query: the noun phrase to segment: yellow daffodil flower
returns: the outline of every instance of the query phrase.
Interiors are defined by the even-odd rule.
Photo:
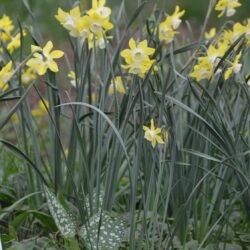
[[[11,117],[11,119],[14,124],[18,124],[19,122],[19,118],[17,114],[18,113],[14,113]]]
[[[193,72],[189,75],[192,77],[197,81],[204,80],[202,79],[207,79],[209,80],[213,75],[213,65],[209,59],[208,57],[201,57],[199,58],[198,59],[198,64],[195,65],[194,68]]]
[[[205,38],[208,40],[213,38],[214,36],[215,38],[216,32],[216,28],[215,27],[211,28],[208,32],[205,32]]]
[[[241,51],[238,55],[236,55],[234,62],[229,62],[231,66],[227,68],[227,69],[224,74],[224,79],[226,80],[230,78],[230,77],[233,73],[236,74],[241,70],[242,64],[239,63],[241,55],[242,55]]]
[[[58,72],[58,67],[55,61],[53,60],[56,59],[61,58],[64,54],[64,52],[59,50],[53,50],[52,52],[53,44],[51,41],[48,41],[44,48],[42,48],[38,46],[31,45],[31,49],[34,54],[33,55],[34,57],[28,60],[26,64],[26,65],[35,70],[38,74],[39,75],[44,75],[48,69],[54,72]]]
[[[245,27],[245,34],[247,41],[247,45],[250,46],[250,19],[247,20],[247,25]]]
[[[18,34],[13,37],[11,35],[11,39],[10,37],[11,41],[8,43],[7,48],[7,49],[11,55],[14,51],[15,50],[19,48],[21,43],[20,39],[21,35],[19,32]],[[23,36],[27,35],[26,34],[26,32],[23,32]]]
[[[229,17],[234,15],[236,11],[235,12],[235,8],[239,7],[242,5],[239,2],[239,0],[218,0],[217,5],[216,3],[215,9],[216,11],[220,11],[220,14],[217,16],[220,17],[226,12],[226,16]]]
[[[78,37],[80,36],[80,32],[79,28],[82,29],[82,27],[80,23],[82,23],[81,16],[81,14],[79,6],[76,6],[76,7],[72,9],[68,12],[63,11],[60,7],[58,10],[57,15],[55,15],[55,17],[60,23],[64,28],[70,31],[70,35],[74,37]]]
[[[133,63],[134,62],[141,62],[146,59],[155,52],[155,49],[148,47],[148,44],[146,40],[143,41],[137,44],[133,38],[132,37],[129,41],[129,45],[130,49],[126,49],[121,52],[121,56],[124,57],[126,63],[129,64]]]
[[[98,18],[104,19],[109,18],[109,17],[111,14],[111,9],[107,7],[105,7],[106,1],[104,0],[92,0],[92,8],[86,13],[90,16],[92,16],[96,15],[100,17]]]
[[[122,81],[122,78],[120,76],[116,76],[114,80],[111,83],[109,87],[108,92],[109,95],[113,95],[115,92],[116,90],[118,93],[125,94],[126,91]]]
[[[166,17],[166,18],[165,22],[171,25],[174,30],[178,29],[182,21],[180,18],[181,17],[185,14],[185,10],[180,11],[180,7],[177,5],[175,8],[175,10],[173,14]]]
[[[175,36],[178,32],[175,31],[168,22],[161,22],[159,25],[159,39],[160,41],[166,43],[164,44],[168,44],[171,43],[174,39]]]
[[[21,79],[23,84],[26,85],[27,85],[37,78],[36,72],[33,70],[35,69],[29,68],[26,69],[22,71]]]
[[[127,65],[122,65],[123,68],[128,69],[129,73],[136,74],[143,78],[146,72],[148,72],[155,61],[150,59],[149,56],[154,54],[155,50],[156,49],[148,47],[148,44],[146,40],[143,41],[137,44],[133,38],[132,37],[129,41],[129,45],[130,49],[126,49],[122,51],[120,55],[124,58]]]
[[[154,120],[152,118],[151,120],[151,124],[150,128],[146,126],[143,126],[143,130],[145,131],[144,138],[149,141],[150,141],[154,149],[154,147],[155,147],[157,143],[162,144],[164,144],[164,142],[160,135],[158,134],[161,134],[161,128],[155,128],[154,124]]]
[[[113,28],[113,24],[109,20],[111,12],[110,8],[104,6],[106,2],[105,0],[96,1],[98,0],[92,0],[92,8],[86,12],[86,14],[82,16],[80,10],[79,5],[68,12],[66,12],[59,8],[56,16],[55,16],[57,20],[61,23],[63,27],[69,30],[71,36],[76,37],[81,39],[81,43],[87,40],[89,48],[99,47],[101,49],[105,48],[105,42],[103,34],[109,30]]]
[[[207,50],[207,57],[209,61],[213,64],[214,64],[214,67],[216,67],[221,57],[223,57],[225,53],[228,49],[229,48],[227,44],[228,43],[224,43],[220,42],[217,47],[217,48],[211,44],[211,46],[210,44]]]
[[[0,40],[5,43],[6,42],[10,40],[11,39],[11,35],[10,35],[14,28],[13,23],[13,22],[10,18],[9,16],[3,15],[0,19]]]
[[[172,15],[168,15],[164,21],[159,24],[159,31],[158,36],[159,34],[159,40],[164,43],[167,44],[172,42],[175,36],[178,32],[176,32],[176,29],[178,29],[180,25],[182,20],[179,18],[182,17],[184,15],[185,11],[186,10],[180,11],[180,7],[177,5],[173,14]]]
[[[41,100],[39,100],[38,103],[38,107],[33,109],[32,110],[31,112],[34,117],[40,117],[44,115],[45,114],[47,114],[47,109],[49,108],[49,104],[47,100],[44,100],[44,102]]]
[[[0,71],[0,90],[4,91],[8,89],[8,85],[7,83],[11,78],[14,72],[13,66],[12,65],[12,61],[8,62]]]
[[[76,87],[76,75],[74,71],[71,71],[67,74],[69,75],[67,75],[70,80],[70,84],[74,87]]]

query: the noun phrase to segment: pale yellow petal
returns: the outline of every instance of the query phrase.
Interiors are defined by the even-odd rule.
[[[64,52],[60,50],[55,50],[51,52],[50,55],[53,59],[60,58],[64,55]]]
[[[59,70],[57,65],[55,61],[51,61],[48,65],[49,69],[54,72],[58,72]]]

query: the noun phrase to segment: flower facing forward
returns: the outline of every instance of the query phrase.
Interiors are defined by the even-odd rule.
[[[161,136],[160,137],[161,132],[161,128],[155,128],[154,124],[154,120],[152,118],[151,121],[151,126],[150,128],[146,126],[143,126],[143,130],[145,131],[144,138],[149,141],[150,141],[154,149],[154,147],[155,147],[157,143],[162,144],[164,144],[164,142]]]
[[[226,13],[226,16],[229,17],[235,14],[235,8],[239,7],[242,5],[239,2],[239,0],[218,0],[218,1],[215,7],[215,10],[220,11],[220,14],[217,16],[220,17],[225,13]]]
[[[34,57],[28,60],[26,64],[31,68],[35,70],[38,74],[39,75],[44,75],[48,69],[54,72],[59,72],[57,64],[54,60],[55,59],[61,58],[64,54],[64,52],[59,50],[53,50],[52,52],[53,45],[51,41],[48,41],[44,48],[38,47],[40,46],[31,45],[31,49]]]
[[[124,59],[127,64],[128,65],[122,65],[123,68],[128,69],[129,73],[139,75],[140,77],[144,77],[145,73],[147,73],[150,69],[155,60],[151,60],[149,56],[153,55],[156,49],[148,47],[148,44],[146,40],[144,40],[141,42],[137,44],[133,38],[132,37],[129,41],[129,45],[130,49],[126,49],[122,51],[121,50],[121,55]]]

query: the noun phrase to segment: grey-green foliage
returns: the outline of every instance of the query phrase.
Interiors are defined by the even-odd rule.
[[[82,226],[79,232],[79,236],[83,238],[85,242],[88,249],[92,249],[113,250],[118,249],[124,237],[125,227],[125,223],[121,218],[111,216],[109,213],[103,211],[96,214],[89,219],[89,224],[85,226]]]
[[[67,238],[71,238],[75,236],[76,232],[76,227],[75,223],[69,214],[61,204],[53,193],[46,187],[44,187],[46,197],[49,209],[52,216],[57,226],[63,237]]]

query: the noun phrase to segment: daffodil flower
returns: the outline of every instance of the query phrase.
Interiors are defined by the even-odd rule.
[[[166,43],[164,44],[168,44],[171,43],[174,39],[175,35],[179,32],[177,32],[168,24],[170,23],[165,22],[161,22],[159,25],[159,39],[160,41]]]
[[[63,11],[60,7],[58,10],[57,15],[55,15],[55,17],[60,23],[64,28],[70,31],[70,35],[74,37],[79,37],[80,35],[80,29],[79,29],[81,21],[81,14],[79,6],[76,6],[76,7],[72,9],[68,12]],[[81,28],[82,30],[82,27]]]
[[[8,62],[0,71],[0,90],[4,91],[8,89],[8,85],[7,83],[11,78],[13,74],[14,70],[12,65],[12,61]]]
[[[199,81],[205,79],[209,80],[213,75],[213,64],[206,55],[205,57],[202,57],[198,58],[198,64],[195,65],[194,68],[193,72],[189,75],[192,77],[197,81]]]
[[[180,7],[177,5],[175,8],[175,10],[173,14],[168,16],[167,17],[165,22],[170,24],[174,30],[178,29],[182,21],[180,18],[181,17],[185,14],[185,10],[180,11]]]
[[[14,50],[19,48],[21,43],[21,34],[19,33],[13,37],[11,35],[11,41],[8,43],[7,48],[7,49],[11,55],[14,51]],[[26,34],[26,32],[23,32],[23,36],[27,35]]]
[[[115,92],[116,90],[118,93],[125,94],[126,91],[122,81],[122,78],[120,76],[116,76],[114,80],[111,83],[109,87],[108,92],[109,95],[113,95]]]
[[[155,51],[155,49],[153,48],[148,47],[148,44],[146,40],[143,41],[137,44],[133,38],[132,37],[129,41],[129,45],[130,49],[126,49],[122,51],[121,50],[121,55],[124,59],[127,64],[128,65],[122,65],[123,68],[128,69],[129,73],[139,75],[140,77],[144,77],[145,73],[147,73],[148,72],[155,61],[155,60],[150,59],[150,57]]]
[[[181,23],[181,17],[184,15],[185,11],[186,10],[180,11],[180,7],[177,5],[173,14],[172,15],[168,15],[164,21],[159,24],[159,40],[164,43],[167,44],[173,41],[174,38],[177,33],[179,33],[175,30],[178,29]]]
[[[34,54],[33,55],[34,57],[28,60],[26,64],[26,65],[35,70],[38,74],[39,75],[44,75],[48,69],[54,72],[59,72],[57,64],[54,60],[55,59],[61,58],[64,54],[64,52],[59,50],[53,50],[52,52],[53,44],[51,41],[48,41],[46,45],[42,48],[38,46],[32,45],[31,44],[31,49]]]
[[[205,32],[205,38],[208,40],[212,38],[216,35],[216,28],[215,27],[211,28],[208,32]]]
[[[143,130],[145,131],[144,138],[149,141],[150,141],[154,149],[154,147],[155,147],[157,143],[162,144],[164,144],[164,142],[161,136],[160,137],[161,132],[161,128],[156,128],[154,125],[154,121],[155,120],[151,119],[151,124],[150,128],[146,126],[143,126]]]
[[[76,76],[75,72],[71,70],[68,74],[69,75],[67,75],[70,80],[70,84],[74,87],[76,87]]]
[[[37,75],[33,68],[28,67],[28,68],[22,71],[21,79],[23,84],[26,85],[27,85],[31,82],[37,78]]]
[[[0,19],[0,40],[5,43],[6,42],[10,40],[11,39],[11,35],[10,35],[12,31],[14,28],[13,22],[10,18],[9,16],[3,15]]]
[[[49,104],[47,100],[39,100],[38,103],[38,107],[33,109],[32,110],[31,112],[34,117],[40,117],[44,115],[45,114],[47,114],[47,110],[49,106]]]
[[[227,68],[226,72],[225,70],[224,79],[226,80],[230,78],[230,77],[233,73],[236,74],[241,70],[242,64],[239,63],[241,55],[241,51],[238,55],[236,55],[234,62],[230,62],[230,64],[231,66]]]
[[[236,11],[235,12],[235,8],[239,7],[242,5],[239,2],[239,0],[218,0],[218,1],[215,7],[215,10],[220,11],[220,14],[217,16],[220,17],[226,12],[226,16],[229,17],[234,15]]]

